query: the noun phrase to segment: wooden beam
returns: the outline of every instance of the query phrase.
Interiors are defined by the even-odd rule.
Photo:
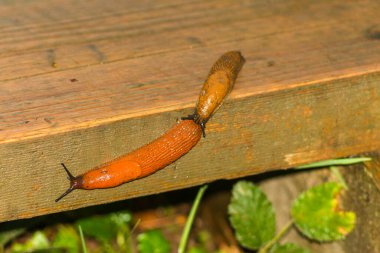
[[[0,124],[0,221],[19,219],[188,187],[223,178],[234,178],[334,157],[380,149],[380,53],[379,26],[376,22],[380,8],[380,3],[376,0],[360,4],[339,0],[326,2],[294,1],[271,3],[264,1],[194,1],[181,4],[171,0],[157,2],[97,1],[35,1],[22,3],[9,2],[0,4],[0,15],[4,16],[3,35],[0,39]],[[56,205],[53,200],[69,185],[59,162],[65,162],[75,175],[136,148],[155,138],[172,126],[178,118],[191,112],[202,84],[213,62],[223,53],[230,50],[241,50],[247,60],[230,98],[210,121],[207,127],[208,136],[187,155],[171,166],[149,177],[113,189],[89,191],[76,191]]]
[[[344,252],[350,253],[361,252],[372,252],[376,253],[380,252],[380,243],[378,239],[380,235],[380,225],[377,221],[380,216],[380,192],[376,185],[378,186],[378,174],[377,177],[370,172],[378,172],[378,166],[380,162],[380,155],[379,151],[367,154],[367,155],[373,158],[373,160],[362,165],[348,166],[350,167],[340,171],[342,171],[349,188],[348,192],[343,197],[343,205],[345,209],[355,212],[357,217],[355,228],[348,238],[341,243],[344,249]]]

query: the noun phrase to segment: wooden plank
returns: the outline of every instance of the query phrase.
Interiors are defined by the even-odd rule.
[[[380,225],[378,221],[380,217],[380,192],[374,183],[373,179],[368,172],[368,169],[378,170],[378,168],[372,168],[380,163],[380,153],[377,151],[366,155],[373,157],[373,161],[366,163],[366,166],[360,165],[352,166],[342,171],[346,181],[349,186],[349,191],[344,195],[343,200],[344,208],[355,212],[357,216],[355,228],[348,238],[341,243],[345,252],[349,253],[364,252],[380,253],[380,243],[378,239],[380,236]]]
[[[0,174],[0,221],[24,218],[192,186],[223,178],[232,178],[296,165],[322,159],[353,154],[380,148],[380,54],[379,25],[376,21],[380,8],[379,1],[352,2],[339,0],[325,2],[291,1],[272,3],[265,1],[191,1],[179,4],[175,1],[92,1],[37,1],[11,2],[0,3],[0,30],[3,35],[0,39]],[[59,163],[64,162],[76,174],[139,147],[164,132],[180,117],[192,111],[198,92],[211,65],[222,52],[240,49],[247,60],[229,100],[208,124],[208,136],[192,151],[173,165],[147,178],[130,183],[114,189],[93,191],[77,191],[57,205],[53,201],[68,185]]]
[[[77,174],[119,155],[130,151],[154,138],[170,126],[176,118],[191,111],[176,111],[133,118],[71,132],[7,143],[0,145],[2,176],[1,189],[2,219],[16,219],[103,203],[196,185],[219,179],[239,177],[257,173],[272,169],[285,168],[311,161],[347,155],[375,148],[380,146],[380,122],[378,110],[380,103],[380,75],[377,74],[339,80],[240,99],[225,104],[223,110],[208,124],[208,137],[187,155],[171,166],[149,177],[110,190],[76,191],[57,205],[53,201],[68,185],[65,174],[59,164],[63,161]],[[369,96],[377,97],[368,103]],[[151,129],[144,132],[140,129]],[[4,180],[10,177],[14,180]]]
[[[237,98],[302,85],[321,80],[376,71],[379,67],[380,41],[367,36],[369,28],[375,35],[377,15],[380,10],[380,4],[376,1],[360,4],[337,1],[312,4],[308,1],[288,1],[274,5],[259,1],[224,1],[190,2],[184,4],[164,2],[142,5],[124,1],[107,2],[67,1],[62,5],[61,1],[31,1],[22,8],[19,4],[7,4],[0,12],[14,22],[13,26],[4,27],[4,35],[0,41],[1,97],[0,111],[2,119],[0,141],[9,141],[51,134],[116,120],[176,109],[188,108],[193,105],[203,81],[211,65],[220,54],[228,50],[241,49],[247,61],[232,97]],[[110,8],[109,14],[100,15],[101,10]],[[35,8],[43,14],[32,13]],[[52,15],[43,15],[49,11]]]

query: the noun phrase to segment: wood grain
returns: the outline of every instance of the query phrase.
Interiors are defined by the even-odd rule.
[[[380,153],[377,151],[366,155],[373,157],[373,161],[366,163],[366,166],[362,165],[350,166],[341,171],[350,187],[348,192],[343,196],[343,204],[345,209],[354,211],[357,217],[355,229],[353,231],[342,243],[345,252],[350,253],[361,252],[367,252],[380,253],[380,243],[378,239],[380,235],[380,225],[378,221],[380,217],[380,193],[379,188],[376,188],[373,179],[367,172],[367,166],[371,167],[372,163],[379,164]]]
[[[380,5],[379,1],[346,1],[340,0],[311,2],[304,0],[270,2],[266,1],[146,1],[57,1],[36,0],[32,1],[5,1],[0,3],[0,171],[0,221],[24,218],[192,186],[219,179],[238,177],[338,156],[350,155],[380,148],[380,23],[378,19]],[[247,61],[228,100],[207,126],[208,136],[193,150],[175,164],[150,177],[114,189],[98,191],[78,191],[61,203],[55,205],[53,201],[68,185],[59,163],[64,162],[76,174],[130,151],[152,140],[164,132],[180,117],[191,113],[202,84],[213,62],[223,53],[231,50],[241,50]]]

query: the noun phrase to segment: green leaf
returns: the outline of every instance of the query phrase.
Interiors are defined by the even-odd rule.
[[[299,246],[295,244],[291,243],[286,243],[282,245],[276,244],[270,251],[270,253],[310,253],[310,251]]]
[[[99,240],[108,241],[109,241],[116,237],[117,232],[117,228],[112,220],[107,216],[95,216],[93,217],[85,218],[78,221],[77,223],[82,229],[84,234],[90,236],[91,236]]]
[[[53,247],[66,249],[66,253],[76,253],[80,252],[79,239],[78,235],[75,229],[71,226],[58,226],[58,231],[53,242]]]
[[[127,211],[122,211],[113,213],[110,215],[110,219],[120,228],[124,227],[131,223],[132,221],[132,216],[131,212]]]
[[[296,169],[305,169],[323,167],[334,166],[345,165],[349,165],[363,162],[367,161],[371,161],[371,158],[369,157],[359,157],[355,158],[351,158],[333,159],[320,161],[313,163],[308,164],[296,167]]]
[[[305,235],[309,238],[319,241],[330,241],[342,239],[353,230],[356,218],[355,213],[340,211],[338,207],[338,200],[337,198],[339,193],[342,189],[342,185],[334,182],[330,182],[312,188],[301,194],[294,202],[291,211],[296,227]]]
[[[137,238],[138,242],[138,251],[141,253],[169,253],[170,251],[170,246],[169,242],[165,239],[160,231],[156,230],[152,230],[139,234]]]
[[[240,181],[235,184],[233,188],[231,201],[228,207],[229,219],[235,231],[237,239],[244,247],[254,250],[259,248],[273,238],[275,234],[275,216],[272,205],[262,191],[252,183],[244,181]]]
[[[49,242],[46,236],[43,232],[39,231],[38,231],[33,234],[33,235],[27,242],[23,244],[17,243],[13,244],[11,248],[11,253],[20,252],[25,252],[49,248]]]
[[[77,222],[77,225],[81,226],[84,234],[88,236],[91,236],[99,240],[104,242],[108,242],[115,238],[116,238],[118,231],[128,225],[128,224],[132,219],[130,212],[123,212],[113,213],[109,215],[101,216],[96,216],[82,219]]]

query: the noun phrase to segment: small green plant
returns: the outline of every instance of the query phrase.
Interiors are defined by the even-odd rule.
[[[78,233],[74,226],[64,225],[60,225],[59,224],[57,233],[52,243],[53,247],[63,249],[68,253],[76,253],[80,251],[80,249],[79,242],[82,237],[81,238],[81,233],[78,237]],[[83,250],[82,249],[83,253],[87,251]],[[80,229],[79,232],[81,231]]]
[[[294,202],[291,210],[291,214],[298,229],[308,238],[322,242],[332,241],[342,239],[350,232],[353,230],[355,222],[355,214],[352,212],[346,212],[338,210],[338,202],[337,197],[342,188],[340,184],[333,182],[329,182],[312,188],[300,195]]]
[[[170,251],[170,245],[168,241],[167,241],[159,230],[152,230],[139,234],[137,238],[138,242],[138,252],[141,253],[169,253]]]
[[[48,249],[50,245],[48,239],[44,233],[40,231],[36,231],[29,240],[25,243],[24,244],[16,243],[12,246],[11,252],[27,252],[33,250],[41,250]]]
[[[232,198],[228,208],[230,222],[237,232],[236,235],[237,239],[241,244],[243,246],[250,249],[257,249],[269,242],[275,235],[275,223],[276,223],[274,211],[272,205],[265,195],[260,189],[249,182],[241,181],[234,186],[232,194]]]
[[[275,227],[276,221],[272,205],[260,188],[250,182],[240,181],[234,185],[232,192],[232,197],[228,209],[230,222],[235,230],[236,237],[240,244],[247,249],[256,250],[260,253],[306,253],[310,251],[292,243],[280,244],[279,242],[283,235],[294,225],[307,238],[321,242],[326,242],[343,239],[354,229],[356,217],[355,213],[339,210],[338,205],[338,197],[341,192],[347,188],[346,184],[334,166],[339,165],[345,165],[368,161],[371,159],[363,156],[362,158],[352,158],[328,160],[298,167],[296,169],[305,169],[330,166],[333,172],[337,177],[340,183],[334,182],[329,182],[311,188],[298,196],[293,203],[291,209],[291,220],[279,233],[275,234]]]
[[[92,216],[77,220],[76,224],[58,224],[55,228],[53,237],[51,232],[51,228],[47,228],[35,231],[27,240],[21,243],[17,242],[11,243],[8,252],[13,253],[36,252],[85,253],[90,252],[95,253],[100,252],[104,253],[131,252],[131,247],[128,243],[131,235],[131,231],[130,227],[132,219],[131,213],[127,211],[113,212],[107,215]],[[4,252],[4,246],[17,236],[25,232],[26,228],[21,229],[14,229],[0,233],[0,252]],[[86,247],[85,238],[91,238],[97,245],[97,249],[90,251]]]
[[[100,243],[101,252],[108,253],[112,253],[121,251],[124,252],[129,252],[129,245],[127,245],[128,240],[130,236],[130,224],[132,220],[132,216],[130,212],[126,211],[123,211],[101,216],[93,216],[86,218],[78,220],[77,223],[81,237],[82,248],[85,248],[83,237],[86,236],[94,239]],[[113,241],[116,237],[116,244],[113,244]],[[83,236],[81,235],[83,232]]]
[[[333,182],[322,184],[312,188],[301,194],[293,203],[291,210],[292,220],[275,236],[275,218],[272,205],[260,188],[249,182],[243,181],[239,181],[233,188],[232,198],[228,208],[230,221],[236,233],[237,240],[245,247],[249,249],[256,250],[260,253],[272,252],[310,252],[306,249],[304,249],[294,244],[288,244],[280,245],[279,241],[293,224],[297,227],[299,231],[310,239],[322,242],[343,239],[354,228],[355,220],[355,214],[351,212],[337,211],[337,195],[343,189],[340,184]]]

